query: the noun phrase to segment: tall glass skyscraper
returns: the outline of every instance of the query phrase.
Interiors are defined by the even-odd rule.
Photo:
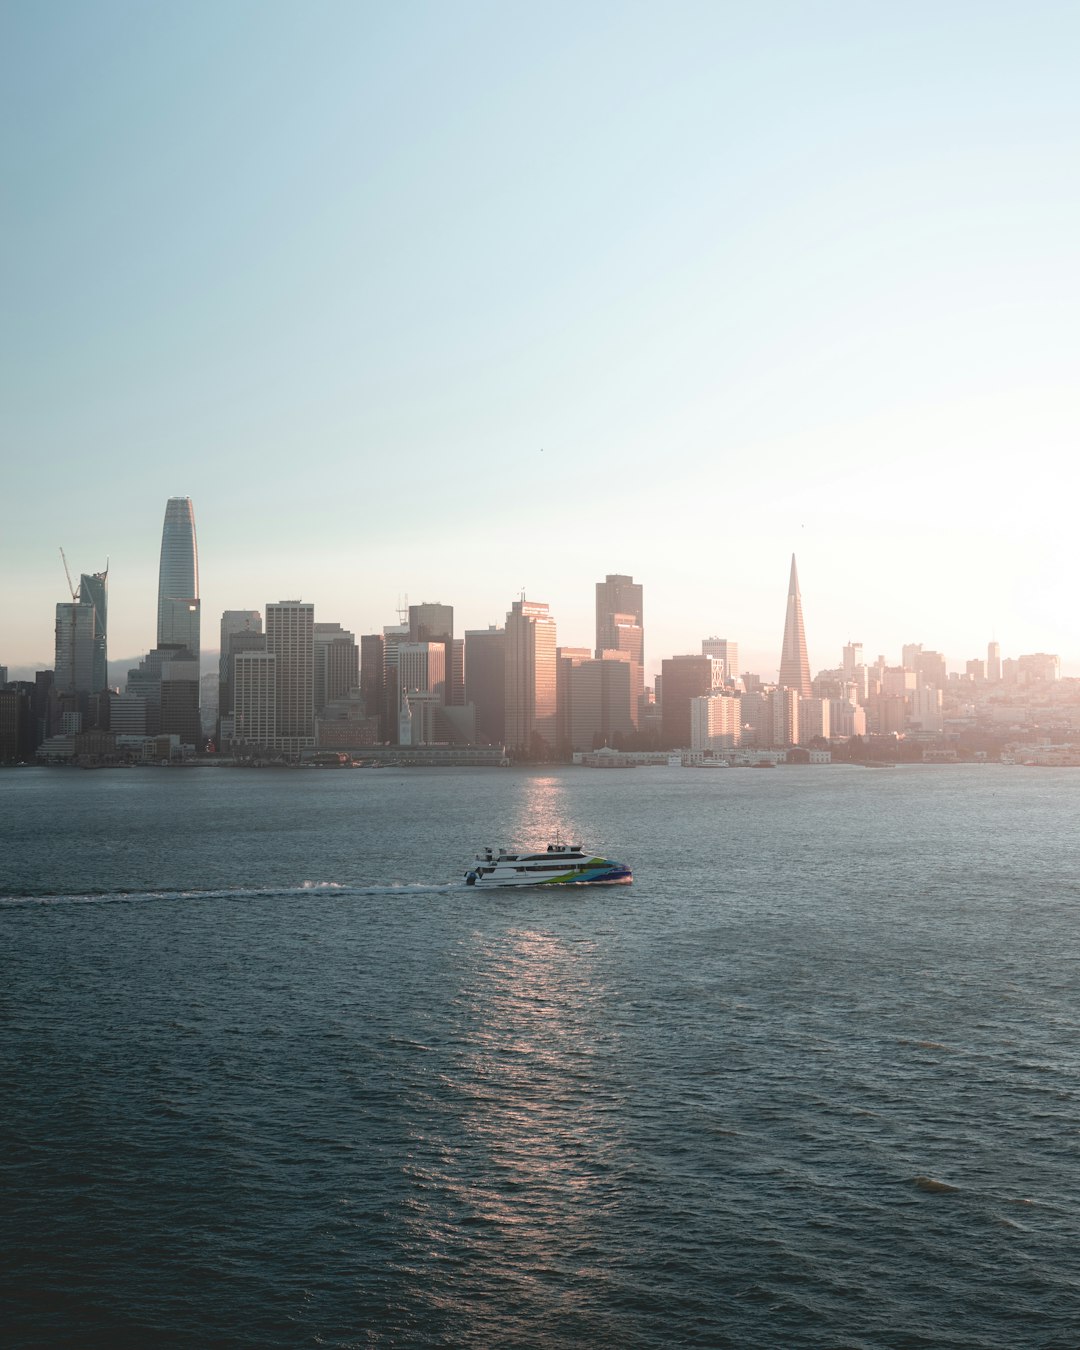
[[[190,497],[175,497],[168,499],[163,526],[159,573],[157,646],[186,646],[197,662],[200,658],[200,611],[197,549],[193,507]]]

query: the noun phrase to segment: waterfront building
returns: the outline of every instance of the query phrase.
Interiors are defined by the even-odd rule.
[[[664,748],[689,748],[691,735],[691,720],[690,703],[693,698],[708,695],[722,688],[724,683],[724,664],[722,660],[705,655],[686,654],[663,659],[661,674],[662,705],[661,712],[661,737]]]
[[[314,736],[314,605],[296,599],[267,604],[265,622],[266,650],[276,658],[277,736],[298,744]]]
[[[551,753],[556,743],[556,624],[546,603],[523,599],[514,602],[506,617],[505,634],[505,744],[510,750],[527,754]]]
[[[623,651],[628,653],[630,662],[632,714],[636,725],[644,687],[643,587],[629,576],[618,574],[608,574],[603,582],[596,582],[596,616],[595,653],[598,658],[602,651]]]
[[[198,560],[193,505],[189,497],[176,497],[168,499],[163,525],[159,567],[157,643],[161,647],[183,647],[190,651],[197,663],[201,656]]]
[[[738,682],[740,673],[737,643],[724,638],[716,637],[710,637],[703,640],[701,646],[703,655],[710,656],[723,662],[725,683],[734,684]]]
[[[780,686],[796,690],[803,697],[811,697],[811,680],[800,591],[794,553],[791,562],[783,641],[778,682]]]
[[[505,665],[506,637],[505,628],[490,624],[486,629],[466,630],[464,642],[464,679],[467,702],[475,707],[476,737],[482,743],[501,746],[504,742],[505,726]]]

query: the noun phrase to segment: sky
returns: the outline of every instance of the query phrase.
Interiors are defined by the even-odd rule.
[[[51,667],[55,603],[67,598],[60,546],[75,573],[110,567],[109,657],[139,656],[154,644],[158,552],[166,498],[194,499],[200,558],[204,652],[216,648],[219,613],[299,597],[358,634],[395,622],[399,602],[453,603],[457,632],[500,621],[520,593],[550,603],[562,645],[593,644],[595,582],[616,571],[643,583],[647,667],[718,635],[740,642],[743,667],[776,677],[791,554],[797,555],[812,668],[838,666],[843,643],[861,640],[868,660],[920,641],[960,668],[996,638],[1004,655],[1057,651],[1066,674],[1080,675],[1076,600],[1080,335],[1080,5],[1044,1],[916,3],[446,3],[29,3],[0,6],[0,460],[0,665]]]

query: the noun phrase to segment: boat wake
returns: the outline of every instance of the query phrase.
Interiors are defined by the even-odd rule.
[[[327,881],[305,880],[297,886],[281,887],[96,891],[74,894],[0,895],[0,907],[100,904],[132,904],[154,902],[179,903],[309,900],[334,898],[351,899],[386,896],[418,897],[448,894],[467,890],[464,881],[431,883],[419,882],[394,882],[366,885]]]

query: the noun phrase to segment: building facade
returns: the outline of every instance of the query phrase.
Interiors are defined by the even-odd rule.
[[[545,754],[554,751],[557,739],[556,654],[556,624],[546,603],[523,600],[513,602],[505,624],[505,744],[509,750],[522,754]]]
[[[198,663],[201,653],[201,626],[197,546],[192,500],[186,497],[176,497],[168,499],[163,525],[159,567],[157,645],[185,647]]]

